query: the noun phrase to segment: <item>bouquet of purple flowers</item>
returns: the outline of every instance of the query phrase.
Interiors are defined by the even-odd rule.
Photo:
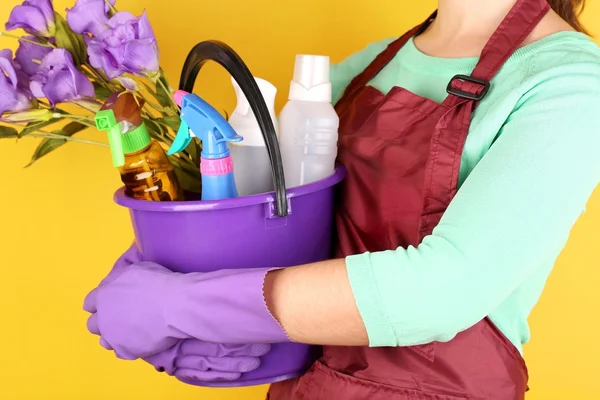
[[[55,11],[51,0],[27,0],[13,8],[5,27],[7,32],[0,31],[0,35],[18,40],[19,46],[14,55],[10,49],[0,50],[0,138],[42,138],[28,166],[68,142],[75,141],[106,146],[106,144],[80,138],[75,135],[86,129],[95,128],[94,115],[113,92],[133,92],[144,100],[143,117],[151,136],[166,147],[171,145],[180,123],[179,109],[172,99],[172,90],[159,64],[159,52],[155,35],[145,11],[141,16],[115,10],[115,0],[77,0],[73,7],[66,10],[66,18]],[[198,192],[200,179],[198,167],[200,148],[194,141],[186,151],[170,158],[185,191]],[[25,33],[21,36],[7,33],[18,29]]]

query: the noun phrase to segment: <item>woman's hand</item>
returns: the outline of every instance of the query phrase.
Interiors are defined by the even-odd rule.
[[[144,359],[159,372],[164,372],[179,379],[192,380],[205,382],[226,381],[238,380],[242,374],[255,370],[260,364],[260,357],[268,353],[271,345],[265,344],[241,345],[229,345],[208,343],[193,339],[179,340],[176,345],[164,351]]]
[[[204,342],[244,344],[276,343],[289,341],[288,337],[268,311],[263,296],[263,280],[269,269],[226,270],[209,273],[197,273],[185,274],[175,273],[155,263],[139,261],[133,249],[128,256],[123,256],[109,275],[85,298],[84,309],[92,314],[88,320],[88,329],[93,333],[101,336],[100,342],[105,348],[113,349],[119,358],[128,359],[146,358],[169,349],[183,339],[197,339]]]
[[[103,282],[87,296],[84,302],[84,310],[92,314],[88,319],[87,326],[90,333],[102,336],[100,342],[103,347],[114,350],[118,358],[131,360],[147,357],[175,346],[180,339],[193,338],[182,332],[170,331],[164,310],[165,306],[171,299],[174,281],[178,275],[157,264],[146,262],[138,262],[119,268],[115,268]]]

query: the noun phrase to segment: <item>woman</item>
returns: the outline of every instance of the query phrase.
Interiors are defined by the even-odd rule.
[[[322,356],[303,377],[271,385],[270,399],[295,399],[523,399],[528,384],[521,346],[529,340],[527,317],[538,299],[556,258],[600,178],[597,154],[600,144],[600,50],[583,32],[576,14],[584,0],[495,0],[482,6],[480,0],[440,0],[437,14],[398,39],[377,42],[332,68],[332,75],[340,118],[339,158],[348,170],[337,212],[338,243],[336,260],[271,271],[265,269],[177,275],[156,264],[139,262],[135,248],[126,253],[106,280],[86,298],[85,309],[93,314],[87,323],[91,332],[101,335],[101,343],[124,359],[144,358],[159,369],[178,376],[202,380],[235,379],[242,372],[254,368],[269,346],[226,346],[209,343],[272,343],[290,341],[324,345]]]

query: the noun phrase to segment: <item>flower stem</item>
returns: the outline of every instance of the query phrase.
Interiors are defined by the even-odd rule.
[[[113,5],[107,0],[104,0],[105,3],[109,8],[111,12],[116,13],[117,11]]]
[[[172,95],[171,91],[167,88],[161,78],[162,77],[164,77],[164,75],[160,74],[162,75],[158,77],[157,81],[159,86],[164,90],[171,102],[175,107],[179,107],[178,106],[172,96]]]
[[[110,82],[106,78],[87,62],[86,62],[81,66],[85,67],[84,69],[94,80],[107,89],[111,91],[119,91],[120,89]]]
[[[87,144],[97,145],[103,147],[109,147],[109,145],[104,143],[91,140],[83,139],[72,137],[55,134],[48,132],[38,130],[38,132],[42,132],[44,134],[38,134],[32,133],[25,136],[26,137],[45,138],[54,139],[58,139],[76,142]]]
[[[78,142],[88,144],[98,145],[104,147],[109,147],[109,145],[104,143],[91,140],[77,138],[69,136],[65,136],[46,131],[39,129],[35,131],[41,133],[29,133],[24,136],[18,136],[17,139],[20,139],[26,137],[44,138],[57,139],[61,139],[69,141]],[[31,129],[44,124],[44,121],[34,125],[29,126],[17,123],[8,123],[11,125],[21,128],[27,128]]]
[[[98,112],[102,104],[94,98],[85,97],[85,98],[77,100],[71,100],[71,103],[75,104],[85,110],[88,111],[94,115]]]
[[[55,48],[55,46],[49,43],[44,43],[38,42],[28,39],[24,37],[20,37],[6,32],[0,31],[0,36],[3,36],[30,43],[40,46],[45,47]]]
[[[63,119],[64,118],[69,119],[77,122],[92,128],[96,128],[96,125],[87,117],[80,116],[64,113],[59,113]]]

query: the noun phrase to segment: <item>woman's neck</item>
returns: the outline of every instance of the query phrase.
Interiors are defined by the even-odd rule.
[[[415,39],[415,44],[419,50],[426,54],[439,57],[456,58],[478,56],[490,37],[518,0],[491,0],[485,1],[485,6],[481,5],[481,0],[438,0],[438,15],[426,31]],[[569,25],[551,10],[530,35],[523,44],[529,43],[559,31],[572,30]]]
[[[484,1],[485,5],[479,0],[438,0],[438,16],[431,28],[436,30],[441,37],[472,36],[481,35],[489,37],[514,5],[517,0],[500,0]]]

